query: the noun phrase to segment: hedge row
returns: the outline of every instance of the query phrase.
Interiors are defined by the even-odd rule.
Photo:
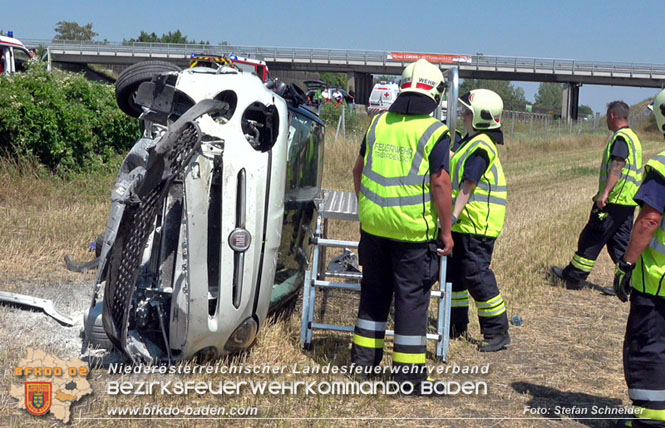
[[[26,72],[0,77],[0,153],[18,158],[24,157],[36,159],[52,171],[76,171],[91,170],[110,159],[114,154],[128,150],[140,134],[138,121],[123,114],[116,104],[113,86],[86,80],[83,75],[56,71],[48,72],[42,62],[31,65]]]

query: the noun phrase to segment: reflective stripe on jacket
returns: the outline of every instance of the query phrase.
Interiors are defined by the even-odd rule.
[[[431,203],[429,155],[437,141],[448,132],[448,128],[441,122],[427,115],[406,115],[394,113],[384,113],[374,119],[366,135],[366,150],[359,197],[359,217],[363,230],[371,234],[401,241],[424,242],[437,239],[437,216],[435,206]]]

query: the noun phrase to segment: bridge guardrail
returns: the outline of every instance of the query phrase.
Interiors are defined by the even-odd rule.
[[[85,54],[105,54],[112,51],[115,55],[148,56],[172,56],[187,57],[192,53],[225,54],[234,54],[281,62],[319,62],[337,64],[381,64],[399,67],[404,66],[406,62],[389,60],[390,51],[382,51],[304,48],[266,47],[223,45],[181,44],[135,42],[106,42],[24,39],[24,44],[28,46],[46,45],[56,52],[60,50]],[[537,73],[596,75],[611,75],[648,76],[652,78],[665,78],[665,64],[594,61],[562,59],[471,55],[471,63],[458,63],[461,70],[488,70],[521,72],[527,70]]]

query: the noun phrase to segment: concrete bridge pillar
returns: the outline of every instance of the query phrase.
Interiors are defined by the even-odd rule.
[[[369,99],[370,94],[373,87],[373,76],[368,73],[353,72],[348,74],[348,85],[349,91],[352,87],[355,92],[355,103],[359,104],[368,105]]]
[[[579,99],[579,91],[582,84],[570,82],[572,83],[567,83],[562,95],[562,106],[561,115],[562,119],[569,121],[578,119]]]

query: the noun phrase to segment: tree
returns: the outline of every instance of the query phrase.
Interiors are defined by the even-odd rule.
[[[400,76],[386,75],[380,75],[378,76],[374,76],[373,80],[374,84],[381,82],[381,81],[386,82],[391,82],[389,81],[397,82],[400,78]]]
[[[459,88],[460,95],[470,91],[470,90],[480,88],[492,90],[498,94],[503,100],[505,110],[518,110],[523,111],[527,102],[523,88],[516,87],[509,81],[487,80],[469,79],[465,79]]]
[[[538,91],[535,96],[535,106],[553,111],[556,115],[560,113],[562,105],[562,96],[564,88],[563,84],[547,82],[544,82],[539,85]]]
[[[124,41],[128,43],[137,42],[160,43],[183,44],[198,44],[209,45],[210,41],[200,41],[198,42],[193,39],[191,40],[178,29],[174,32],[170,31],[159,36],[155,32],[149,33],[142,31],[138,37]],[[223,46],[228,43],[222,42]]]
[[[56,35],[53,40],[92,40],[94,37],[99,35],[97,32],[93,31],[93,25],[90,23],[84,26],[80,26],[77,22],[59,21],[55,28]]]
[[[320,74],[320,79],[326,83],[331,86],[337,87],[341,87],[341,88],[346,90],[347,82],[348,78],[346,73],[336,73],[324,72]]]
[[[585,116],[592,115],[595,113],[594,112],[590,106],[586,105],[580,105],[578,109],[578,110],[579,115],[583,115]]]

